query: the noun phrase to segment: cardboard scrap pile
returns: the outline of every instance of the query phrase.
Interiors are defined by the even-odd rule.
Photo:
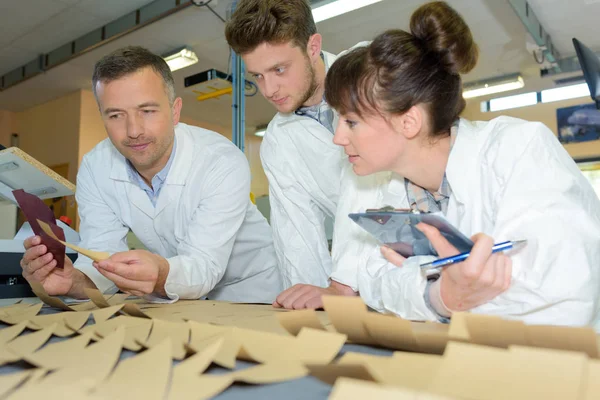
[[[434,323],[419,323],[367,311],[359,297],[324,297],[325,313],[310,310],[287,312],[267,306],[209,301],[181,301],[174,304],[147,304],[120,294],[108,298],[97,291],[88,291],[91,301],[72,305],[46,294],[40,285],[32,288],[44,303],[63,312],[40,314],[42,304],[31,305],[19,303],[0,309],[0,365],[31,365],[20,372],[0,376],[0,398],[16,399],[45,398],[114,399],[200,399],[215,396],[235,382],[257,385],[286,381],[311,375],[334,386],[330,398],[337,399],[369,398],[386,399],[600,399],[600,354],[597,336],[591,328],[571,328],[551,326],[527,326],[520,322],[470,314],[455,314],[450,326]],[[388,357],[347,352],[338,357],[345,342],[375,346],[398,350]],[[206,373],[212,364],[231,370],[221,374]],[[256,365],[235,371],[236,360],[250,361]],[[122,348],[139,354],[120,361]],[[45,344],[53,336],[64,337],[62,341]]]

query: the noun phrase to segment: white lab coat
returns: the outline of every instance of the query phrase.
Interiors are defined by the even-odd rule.
[[[461,119],[456,140],[449,158],[446,173],[452,191],[446,215],[447,219],[467,236],[482,232],[493,237],[497,243],[508,240],[528,239],[527,246],[511,256],[513,264],[512,281],[509,290],[471,312],[523,320],[528,323],[580,326],[591,324],[598,328],[598,304],[600,289],[600,203],[592,188],[574,162],[549,129],[542,124],[501,117],[488,122],[472,122]],[[382,258],[377,241],[348,218],[347,213],[387,205],[402,208],[408,208],[404,179],[389,172],[358,178],[350,167],[344,171],[334,237],[333,260],[347,275],[357,274],[360,295],[369,306],[381,312],[391,312],[410,320],[435,320],[437,316],[426,306],[423,296],[427,280],[417,266],[433,257],[411,257],[399,268]]]
[[[270,204],[271,212],[270,220],[273,231],[274,244],[286,289],[301,282],[327,288],[330,279],[339,280],[333,270],[324,224],[326,217],[334,218],[337,205],[342,165],[347,162],[342,149],[333,143],[333,134],[318,122],[311,118],[293,113],[286,114],[278,113],[269,124],[261,146],[261,161],[269,183]],[[325,64],[328,69],[338,56],[323,51]],[[333,127],[337,126],[339,116],[334,112]],[[360,42],[357,46],[364,46],[368,42]]]
[[[211,299],[248,302],[272,302],[282,289],[281,279],[272,243],[271,231],[267,222],[250,200],[250,173],[248,163],[243,153],[228,140],[214,132],[180,123],[175,128],[177,143],[175,157],[154,208],[146,193],[129,177],[125,159],[107,138],[85,155],[78,173],[76,197],[79,208],[81,247],[113,253],[127,250],[126,235],[130,229],[149,250],[166,258],[171,268],[164,287],[170,299],[194,299],[206,296]],[[91,279],[102,292],[111,293],[117,290],[114,284],[100,274],[86,257],[80,256],[74,265]]]

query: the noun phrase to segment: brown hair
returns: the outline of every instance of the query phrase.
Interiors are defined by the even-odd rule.
[[[420,6],[413,14],[410,21],[411,34],[401,30],[390,30],[378,35],[369,46],[358,48],[338,59],[328,71],[325,90],[327,102],[342,114],[353,112],[360,116],[364,113],[383,112],[396,115],[406,113],[413,105],[422,104],[427,106],[430,117],[431,133],[432,137],[447,135],[452,124],[464,109],[466,103],[462,97],[462,82],[459,74],[468,72],[474,68],[478,57],[478,49],[467,25],[460,15],[445,2],[437,1]]]
[[[291,41],[296,46],[304,51],[311,36],[317,32],[315,23],[313,19],[311,7],[306,0],[240,0],[226,27],[225,32],[226,39],[230,47],[238,54],[244,54],[252,51],[263,43],[283,44]]]
[[[175,83],[170,68],[163,58],[142,47],[136,46],[127,46],[129,47],[120,48],[105,56],[95,64],[92,80],[93,92],[97,99],[96,87],[98,82],[108,83],[147,67],[152,68],[158,75],[162,77],[166,92],[169,98],[169,103],[172,105],[175,99]]]

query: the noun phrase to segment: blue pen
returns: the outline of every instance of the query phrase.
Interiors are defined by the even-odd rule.
[[[454,264],[455,263],[461,262],[468,258],[471,252],[466,252],[453,256],[436,260],[426,263],[420,265],[421,269],[425,270],[439,268]],[[526,240],[518,240],[516,241],[508,241],[496,244],[492,248],[492,253],[494,253],[511,249],[519,245],[524,244],[528,241]]]

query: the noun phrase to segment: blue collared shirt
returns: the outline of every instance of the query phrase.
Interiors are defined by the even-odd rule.
[[[133,182],[138,184],[139,187],[145,191],[154,207],[155,207],[159,195],[171,167],[175,155],[176,147],[176,141],[174,138],[173,148],[168,161],[164,168],[153,177],[151,182],[152,186],[149,186],[129,161],[127,159],[128,173],[130,178]]]

